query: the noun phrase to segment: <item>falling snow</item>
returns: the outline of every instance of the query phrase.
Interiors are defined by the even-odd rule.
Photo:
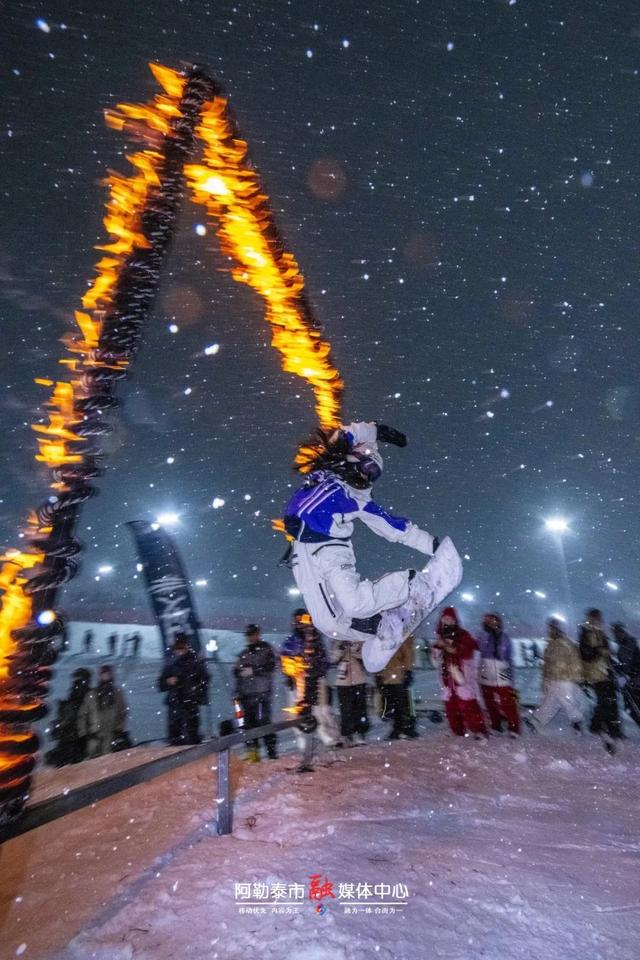
[[[572,520],[563,548],[575,610],[601,604],[611,618],[635,619],[640,604],[635,582],[636,428],[639,412],[635,218],[639,184],[635,140],[626,130],[638,95],[635,6],[595,2],[571,22],[560,4],[406,3],[401,18],[391,4],[324,6],[316,21],[293,5],[276,9],[262,0],[191,5],[139,0],[116,29],[101,2],[77,7],[57,1],[38,7],[17,1],[2,22],[12,55],[5,59],[2,184],[4,209],[0,272],[6,359],[1,401],[8,459],[0,516],[3,543],[15,541],[20,519],[42,489],[33,473],[30,422],[44,395],[32,378],[55,375],[59,341],[91,275],[105,191],[98,185],[108,168],[126,169],[124,137],[102,127],[101,109],[148,95],[143,63],[153,57],[175,66],[192,55],[226,82],[281,227],[305,274],[306,290],[346,380],[345,417],[386,419],[409,435],[408,449],[388,451],[378,493],[380,501],[440,536],[448,532],[470,557],[462,589],[474,584],[468,615],[476,618],[498,590],[505,617],[534,629],[551,609],[566,607],[565,574],[544,518],[557,514]],[[203,571],[237,614],[251,602],[286,620],[290,601],[288,572],[276,566],[284,545],[272,525],[288,495],[294,451],[315,425],[312,399],[305,386],[280,370],[259,301],[230,278],[213,229],[196,208],[185,209],[133,377],[123,388],[118,430],[110,440],[110,469],[85,514],[89,552],[123,573],[120,592],[92,567],[69,586],[65,600],[72,611],[146,611],[143,583],[128,576],[137,559],[123,527],[127,520],[174,512],[181,518],[175,532],[190,567]],[[368,575],[411,561],[384,544],[369,542]],[[548,604],[526,590],[544,591]]]

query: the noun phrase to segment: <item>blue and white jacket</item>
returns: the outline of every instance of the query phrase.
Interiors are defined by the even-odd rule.
[[[390,514],[373,501],[370,489],[362,490],[353,488],[331,471],[321,470],[310,474],[306,484],[293,495],[285,509],[285,524],[288,531],[298,540],[305,542],[334,539],[349,540],[353,534],[354,520],[359,519],[375,533],[388,541],[400,543],[413,548],[428,556],[433,554],[434,538],[407,519]]]

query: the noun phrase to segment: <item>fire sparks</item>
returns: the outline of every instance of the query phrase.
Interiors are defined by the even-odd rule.
[[[307,380],[314,390],[317,416],[321,427],[332,428],[338,425],[342,385],[341,378],[330,357],[330,346],[315,328],[309,307],[304,296],[304,281],[295,258],[284,249],[276,231],[271,211],[257,175],[247,159],[247,144],[236,136],[226,97],[219,95],[205,107],[196,133],[203,143],[203,163],[187,165],[186,172],[195,200],[205,206],[214,223],[224,253],[236,262],[231,272],[236,281],[248,284],[264,299],[267,318],[272,330],[272,345],[281,353],[283,369]]]

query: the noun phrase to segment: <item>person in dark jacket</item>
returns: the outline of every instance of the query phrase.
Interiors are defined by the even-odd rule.
[[[609,752],[615,752],[615,740],[622,737],[622,732],[617,699],[617,690],[614,678],[612,656],[607,636],[604,630],[601,611],[594,608],[587,611],[586,621],[580,626],[579,647],[585,683],[591,687],[596,699],[596,704],[592,717],[590,727],[591,733],[604,734],[606,747]]]
[[[314,626],[306,609],[299,608],[294,614],[291,634],[286,638],[281,648],[281,667],[288,689],[288,703],[287,712],[300,715],[304,722],[304,729],[296,729],[296,740],[302,755],[298,772],[311,772],[319,741],[329,748],[338,744],[339,732],[330,705],[330,691],[327,680],[329,664],[322,637]]]
[[[271,646],[261,638],[259,627],[251,623],[245,630],[246,646],[238,658],[234,667],[234,675],[236,679],[236,694],[243,708],[245,729],[250,729],[271,723],[272,678],[276,665],[276,657]],[[263,737],[269,759],[277,759],[277,735],[273,733]],[[255,763],[260,759],[258,739],[247,743],[246,759]]]
[[[617,663],[616,668],[618,685],[621,689],[626,710],[638,726],[640,726],[640,650],[637,640],[626,629],[623,624],[618,622],[614,624],[612,628],[613,636],[617,644]]]
[[[115,657],[118,640],[118,635],[115,631],[108,635],[109,656]]]
[[[116,684],[113,669],[109,664],[103,664],[99,670],[97,686],[84,700],[78,719],[80,733],[86,736],[89,742],[88,754],[92,756],[104,755],[113,751],[116,747],[116,743],[126,735],[128,708],[121,687]]]
[[[309,628],[313,626],[308,612],[303,608],[298,608],[293,614],[292,631],[284,641],[280,650],[282,671],[290,694],[289,701],[291,706],[298,704],[302,707],[318,704],[318,698],[310,692],[314,685],[326,677],[330,664],[321,638],[317,631],[310,632]]]
[[[201,662],[184,634],[177,634],[170,659],[164,668],[159,678],[159,689],[166,694],[166,704],[168,708],[168,741],[171,745],[196,744],[202,740],[199,730],[199,708],[206,700],[206,693],[209,677],[205,665]]]
[[[59,701],[57,716],[52,729],[52,739],[57,740],[57,746],[47,752],[46,759],[49,764],[57,766],[80,762],[88,756],[89,744],[88,734],[82,731],[81,716],[91,691],[91,672],[85,668],[79,668],[73,671],[71,687],[67,699]]]

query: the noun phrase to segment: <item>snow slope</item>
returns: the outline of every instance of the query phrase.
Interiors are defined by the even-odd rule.
[[[4,957],[61,958],[68,960],[246,960],[260,954],[272,960],[392,960],[420,958],[527,960],[630,960],[637,957],[637,931],[640,918],[640,841],[637,811],[639,740],[628,740],[615,758],[608,758],[596,738],[557,731],[515,742],[497,737],[487,744],[450,738],[441,727],[428,727],[419,741],[380,742],[345,752],[345,759],[306,775],[291,773],[292,757],[248,767],[237,761],[232,769],[237,790],[233,837],[213,837],[207,826],[215,805],[213,778],[207,762],[196,763],[6,844],[0,851]],[[308,899],[292,913],[242,914],[235,898],[235,883],[306,884],[316,872],[334,883],[404,884],[408,889],[408,905],[394,913],[351,913],[332,900],[322,916]],[[75,779],[90,776],[90,763],[106,767],[131,762],[119,755],[85,763]],[[70,776],[65,770],[44,773],[40,789],[47,792]]]

